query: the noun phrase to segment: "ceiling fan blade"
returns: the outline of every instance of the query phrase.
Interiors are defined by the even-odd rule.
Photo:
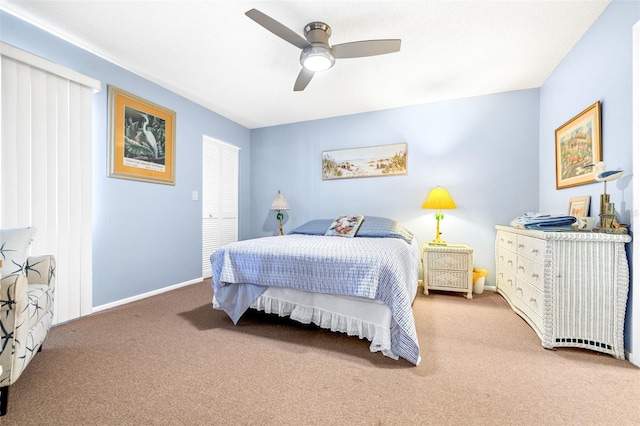
[[[378,40],[371,40],[352,42],[334,45],[332,47],[332,52],[335,58],[352,58],[372,56],[386,54],[396,52],[400,50],[401,43],[401,39],[382,39]]]
[[[309,83],[313,77],[314,73],[313,71],[310,71],[303,67],[300,72],[298,76],[294,85],[294,91],[303,91]]]
[[[251,9],[244,14],[271,32],[288,42],[302,49],[311,45],[307,40],[292,30],[270,17],[256,9]]]

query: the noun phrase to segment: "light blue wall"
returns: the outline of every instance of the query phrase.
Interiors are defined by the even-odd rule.
[[[420,208],[429,190],[439,185],[448,189],[457,205],[457,210],[445,211],[445,219],[440,225],[446,242],[467,244],[475,248],[474,263],[491,271],[486,283],[495,284],[494,224],[504,224],[526,211],[536,211],[538,206],[538,129],[539,93],[536,89],[485,96],[251,130],[251,170],[252,235],[257,237],[277,234],[275,214],[267,209],[279,188],[291,206],[285,217],[285,232],[313,218],[332,218],[342,214],[359,214],[390,217],[399,220],[415,233],[420,243],[433,240],[435,232],[434,212]],[[404,176],[362,178],[322,181],[321,176],[322,151],[388,144],[406,142],[408,146],[408,174]]]
[[[191,201],[193,189],[202,194],[202,136],[205,134],[240,147],[240,238],[248,238],[250,227],[249,219],[250,203],[249,194],[250,136],[249,130],[92,54],[48,34],[0,10],[0,40],[70,68],[101,81],[103,85],[102,92],[94,95],[93,172],[93,306],[99,306],[202,277],[201,246],[202,242],[201,201]],[[147,183],[107,177],[108,117],[107,85],[112,85],[170,109],[176,112],[176,186]]]
[[[602,102],[602,131],[603,157],[608,169],[622,169],[627,171],[627,175],[606,187],[614,204],[619,222],[633,225],[632,218],[633,205],[632,182],[633,165],[632,160],[632,27],[640,18],[640,1],[616,1],[612,2],[542,86],[540,91],[540,206],[542,211],[566,211],[570,197],[591,196],[591,216],[598,218],[600,203],[599,195],[604,191],[604,183],[595,183],[559,190],[555,187],[555,129],[598,100]],[[633,313],[640,315],[640,307],[633,307],[631,293],[627,309],[625,337],[625,348],[636,353],[638,348],[632,348],[630,325]],[[627,244],[630,260],[632,244]]]

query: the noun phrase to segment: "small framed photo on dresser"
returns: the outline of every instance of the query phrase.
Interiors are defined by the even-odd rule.
[[[590,196],[583,196],[577,197],[570,198],[568,215],[576,217],[584,217],[589,216]]]

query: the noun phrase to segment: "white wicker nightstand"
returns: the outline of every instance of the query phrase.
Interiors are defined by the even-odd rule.
[[[421,250],[424,276],[424,294],[428,295],[430,290],[437,290],[461,292],[466,292],[467,299],[472,299],[473,281],[472,277],[473,269],[473,249],[466,245],[432,245],[424,243]]]

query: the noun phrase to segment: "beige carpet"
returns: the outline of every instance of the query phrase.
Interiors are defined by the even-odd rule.
[[[197,284],[100,313],[53,328],[40,352],[10,391],[8,414],[0,419],[0,425],[400,425],[404,424],[495,425],[640,425],[640,369],[625,361],[591,351],[573,349],[545,350],[533,330],[509,308],[500,295],[486,291],[470,300],[455,294],[433,292],[429,297],[420,294],[413,305],[423,360],[417,368],[403,360],[395,361],[368,350],[369,342],[251,311],[235,327],[223,312],[212,310],[210,281]]]

